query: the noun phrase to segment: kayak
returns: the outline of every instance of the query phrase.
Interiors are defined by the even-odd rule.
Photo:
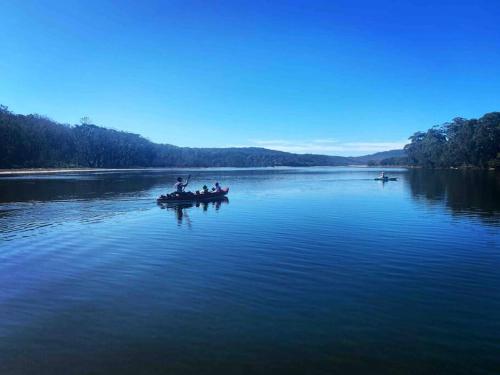
[[[173,193],[165,195],[161,195],[157,200],[158,203],[181,202],[198,202],[216,200],[225,198],[229,191],[229,188],[225,188],[220,192],[209,192],[205,193],[197,191],[198,192]]]
[[[197,191],[195,192],[173,193],[165,195],[161,195],[157,200],[158,203],[181,202],[196,202],[211,201],[225,198],[229,191],[229,188],[226,188],[219,192],[209,192],[205,193]]]
[[[374,178],[374,180],[379,181],[397,181],[397,178],[393,178],[385,177],[384,178],[378,177],[379,178]]]

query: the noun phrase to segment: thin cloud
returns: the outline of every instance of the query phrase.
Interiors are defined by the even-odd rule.
[[[396,149],[402,149],[407,142],[407,140],[385,142],[344,142],[334,139],[316,139],[305,141],[281,140],[253,140],[245,147],[262,147],[275,150],[304,154],[305,153],[334,155],[355,156]]]

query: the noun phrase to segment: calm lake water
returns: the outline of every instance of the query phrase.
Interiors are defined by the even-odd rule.
[[[361,168],[312,168],[308,169],[205,170],[98,173],[0,178],[0,375],[9,374],[395,374],[500,374],[500,174],[493,172],[390,170],[399,181],[382,183],[372,179],[380,171]],[[196,206],[159,207],[154,198],[169,190],[177,175],[191,173],[193,188],[217,180],[230,188],[229,201]]]

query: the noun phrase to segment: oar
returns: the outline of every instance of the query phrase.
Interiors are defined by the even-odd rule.
[[[191,175],[189,174],[186,180],[186,186],[182,189],[186,189],[185,188],[188,184],[191,177]]]

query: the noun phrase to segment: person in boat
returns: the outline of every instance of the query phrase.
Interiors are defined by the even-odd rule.
[[[202,188],[202,193],[205,194],[209,193],[209,190],[207,185],[204,185]]]
[[[181,194],[184,193],[184,189],[187,187],[189,181],[184,182],[183,178],[178,176],[177,181],[174,185],[175,193]]]
[[[222,189],[219,183],[220,182],[215,182],[215,184],[213,188],[211,189],[215,192],[218,193],[222,192]]]
[[[379,176],[380,179],[384,179],[388,177],[385,176],[385,172],[381,172]]]

